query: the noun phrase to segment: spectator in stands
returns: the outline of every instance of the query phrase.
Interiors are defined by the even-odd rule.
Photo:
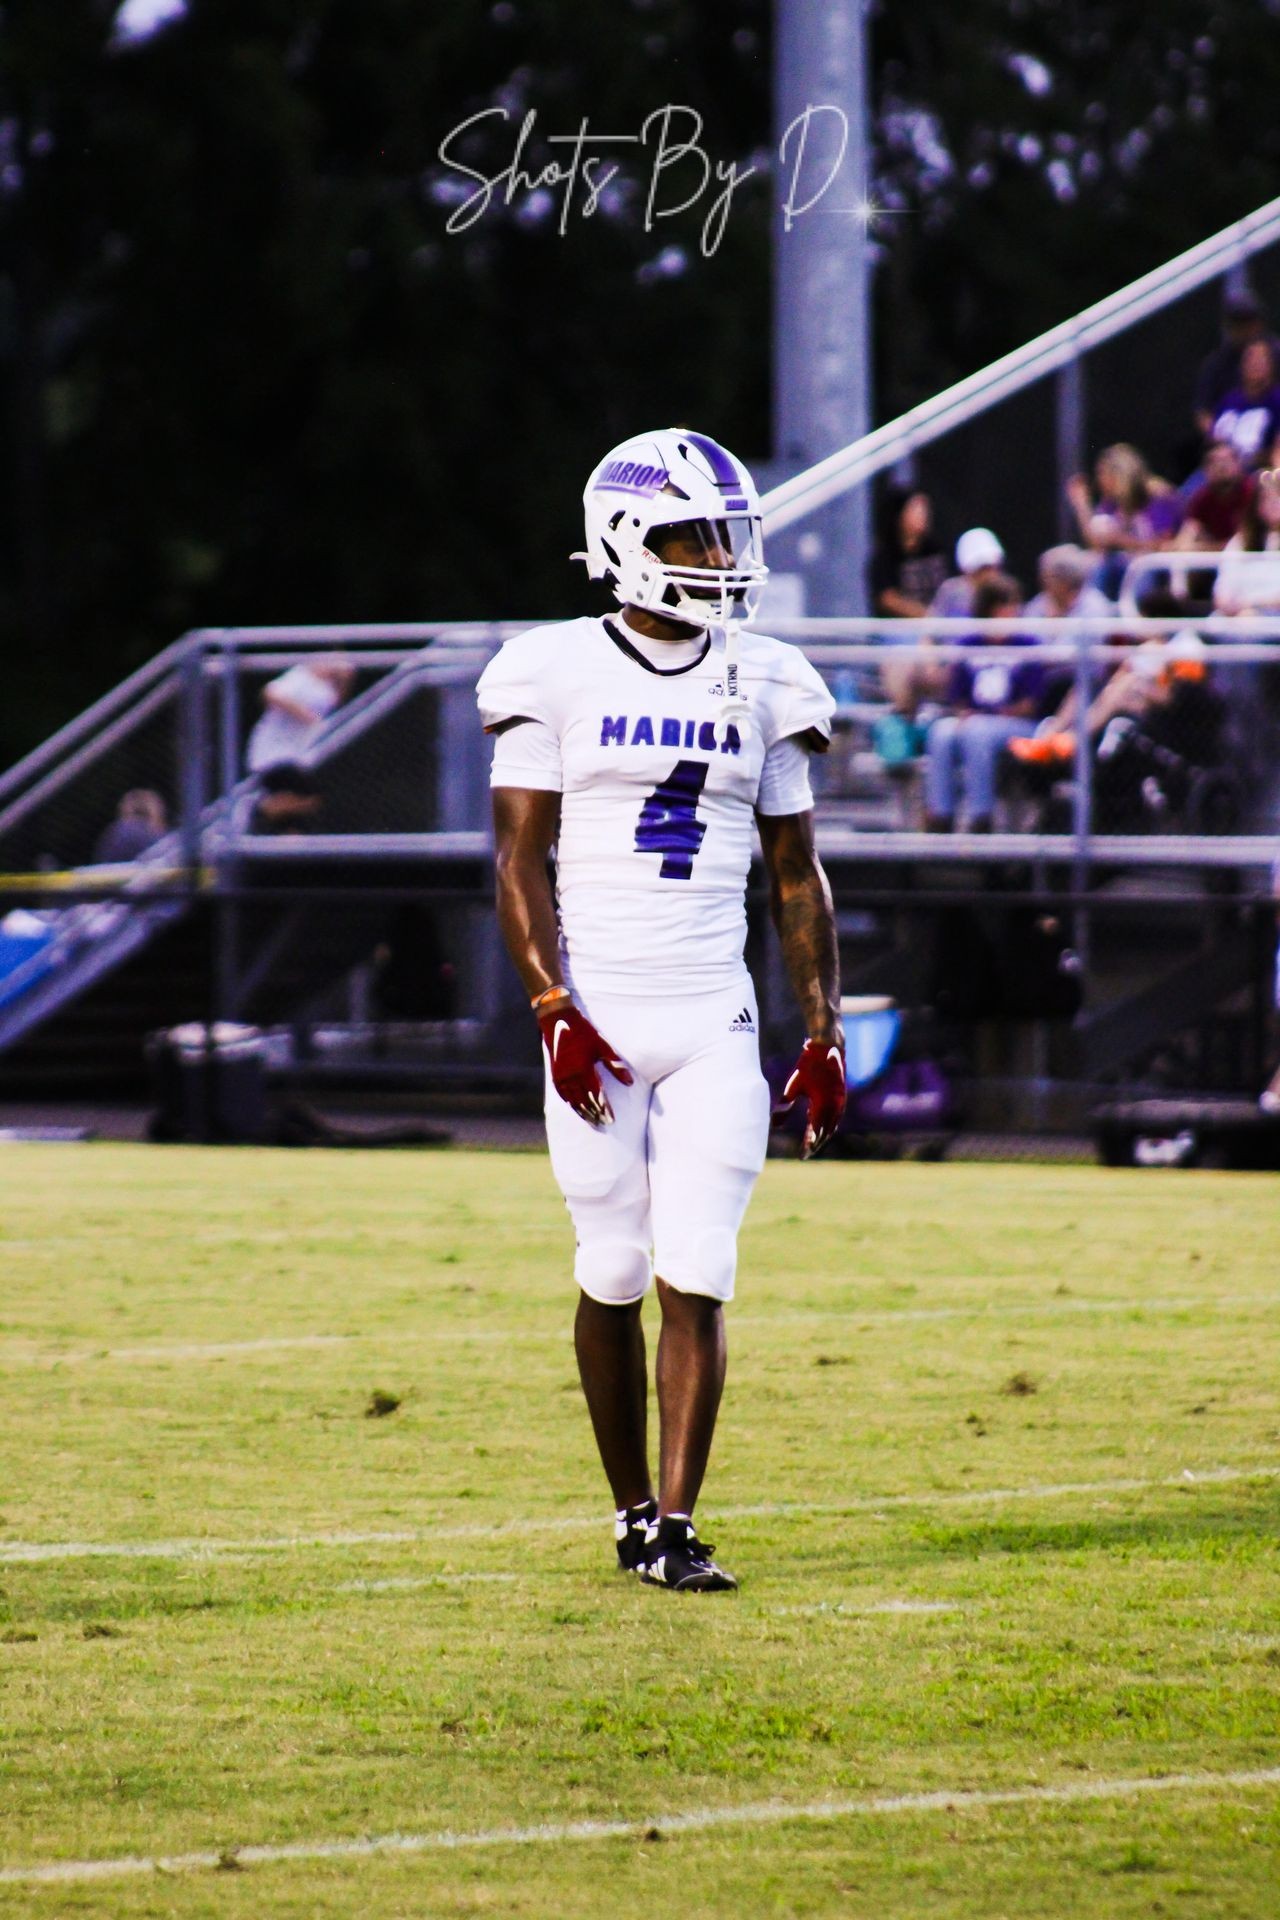
[[[249,736],[246,759],[248,771],[258,775],[276,766],[305,766],[309,753],[326,722],[349,695],[355,673],[350,663],[340,657],[329,656],[296,664],[266,686],[262,696],[264,710]]]
[[[1250,495],[1239,530],[1225,546],[1215,588],[1215,608],[1220,613],[1234,615],[1251,613],[1268,614],[1280,611],[1280,469],[1264,469]]]
[[[1142,454],[1129,443],[1116,443],[1102,452],[1095,465],[1096,498],[1085,474],[1073,475],[1067,486],[1067,497],[1075,515],[1083,544],[1099,556],[1094,583],[1113,600],[1118,596],[1129,560],[1135,554],[1157,551],[1171,541],[1181,521],[1181,508],[1173,488],[1152,474]]]
[[[1187,630],[1168,641],[1150,639],[1116,666],[1092,700],[1084,720],[1094,762],[1094,825],[1107,830],[1148,825],[1148,815],[1181,810],[1187,803],[1196,772],[1220,764],[1225,704],[1209,685],[1207,650],[1199,635]],[[1070,805],[1053,799],[1059,781],[1072,777],[1077,750],[1075,689],[1055,714],[1043,721],[1033,737],[1012,739],[1006,753],[1021,788],[1047,802],[1050,810],[1039,820],[1039,830],[1062,831],[1069,825]]]
[[[887,618],[922,618],[943,583],[946,570],[945,556],[934,534],[932,501],[925,491],[896,489],[887,497],[880,537],[872,560],[871,579],[874,613]],[[912,657],[887,661],[880,672],[883,691],[897,713],[912,721],[922,702],[938,698],[947,683],[947,668]],[[920,634],[886,640],[889,646],[932,644],[927,635]]]
[[[93,848],[92,859],[93,864],[114,864],[135,861],[168,830],[167,808],[159,793],[148,789],[133,789],[124,793],[119,800],[115,817],[99,834]]]
[[[259,778],[250,821],[250,832],[259,835],[279,835],[306,832],[313,827],[322,807],[322,798],[314,773],[304,765],[291,762],[280,762],[266,768]]]
[[[1166,823],[1168,816],[1183,817],[1190,831],[1205,827],[1192,804],[1196,777],[1221,764],[1224,703],[1210,685],[1205,643],[1190,630],[1166,642],[1146,642],[1121,670],[1134,689],[1123,709],[1113,694],[1113,711],[1096,736],[1094,783],[1094,823],[1104,831]],[[1216,782],[1218,809],[1225,799],[1235,813],[1234,793]],[[1210,791],[1201,777],[1202,792]]]
[[[942,617],[972,617],[975,592],[999,575],[1005,564],[1005,552],[997,536],[987,527],[974,527],[961,534],[955,549],[956,574],[942,581],[933,597],[929,611]]]
[[[1224,303],[1222,340],[1203,361],[1197,374],[1193,407],[1195,423],[1201,440],[1209,436],[1227,394],[1239,385],[1241,355],[1247,345],[1259,339],[1268,342],[1280,366],[1280,341],[1269,331],[1264,309],[1254,294],[1246,290],[1229,295]]]
[[[1071,544],[1064,544],[1046,550],[1040,557],[1039,572],[1041,591],[1026,604],[1027,615],[1058,619],[1071,618],[1102,617],[1115,611],[1113,605],[1096,585],[1089,584],[1095,563],[1089,552]]]
[[[1073,759],[1076,751],[1076,721],[1078,710],[1078,689],[1073,675],[1055,707],[1038,725],[1032,737],[1012,740],[1008,750],[1010,760],[1020,766],[1055,768]],[[1098,691],[1094,693],[1086,711],[1086,729],[1091,737],[1097,735],[1114,714],[1139,712],[1146,706],[1148,674],[1134,671],[1133,656],[1125,656],[1102,668],[1102,683]],[[1109,636],[1107,645],[1118,639],[1123,645],[1124,636]],[[1153,640],[1149,645],[1157,649],[1162,643]]]
[[[1033,732],[1044,689],[1043,669],[1022,651],[1037,646],[1032,635],[974,635],[973,644],[1009,652],[1010,659],[960,660],[952,669],[948,704],[954,710],[933,721],[928,733],[926,777],[927,829],[934,832],[951,832],[961,800],[967,808],[969,831],[989,832],[994,808],[996,770],[1001,752],[1010,739]],[[1021,589],[1015,580],[1003,573],[982,586],[974,596],[975,619],[1017,619],[1023,605]]]
[[[934,533],[933,506],[928,492],[918,489],[896,489],[887,497],[879,540],[872,559],[871,576],[873,606],[876,615],[893,618],[924,617],[946,574],[945,557]]]
[[[1095,565],[1092,554],[1070,543],[1047,549],[1038,560],[1041,591],[1032,597],[1025,609],[1028,616],[1058,620],[1105,617],[1116,612],[1112,604],[1090,578]],[[1075,673],[1073,665],[1061,661],[1046,668],[1045,711],[1057,705],[1074,685]],[[1037,634],[1037,639],[1073,642],[1078,636],[1074,630]],[[1106,635],[1094,635],[1095,639],[1104,640]]]
[[[1280,387],[1277,383],[1277,359],[1269,339],[1254,339],[1245,346],[1240,359],[1239,383],[1224,396],[1210,430],[1214,439],[1229,439],[1236,448],[1245,467],[1251,470],[1263,463],[1280,430]]]
[[[1234,443],[1228,439],[1214,439],[1210,443],[1205,454],[1202,483],[1188,499],[1185,518],[1177,540],[1179,547],[1204,550],[1220,550],[1238,533],[1255,484],[1251,476],[1246,475]]]

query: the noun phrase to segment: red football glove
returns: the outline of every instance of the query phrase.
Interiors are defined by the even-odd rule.
[[[599,1129],[613,1124],[614,1116],[602,1086],[596,1065],[602,1064],[623,1084],[632,1085],[634,1075],[571,1000],[557,1000],[537,1015],[549,1061],[552,1080],[557,1092],[581,1118]]]
[[[838,1044],[807,1040],[783,1092],[783,1103],[779,1111],[785,1114],[798,1098],[808,1099],[808,1113],[801,1156],[806,1159],[814,1156],[826,1146],[839,1124],[846,1102],[845,1060],[842,1048]]]

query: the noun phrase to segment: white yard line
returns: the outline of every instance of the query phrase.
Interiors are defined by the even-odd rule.
[[[785,1605],[766,1608],[766,1612],[773,1616],[866,1618],[872,1616],[897,1615],[910,1616],[948,1614],[963,1611],[958,1604],[910,1599],[894,1599],[885,1601],[861,1603],[820,1603],[809,1605]]]
[[[106,1350],[104,1357],[115,1361],[137,1362],[176,1359],[231,1358],[242,1355],[275,1351],[324,1349],[350,1343],[352,1335],[314,1335],[267,1337],[248,1341],[213,1343],[181,1343]]]
[[[867,1325],[991,1318],[1050,1318],[1074,1314],[1169,1313],[1237,1307],[1270,1308],[1280,1304],[1280,1294],[1252,1294],[1103,1299],[1064,1297],[1035,1302],[987,1302],[943,1307],[860,1310],[856,1305],[843,1308],[790,1309],[778,1314],[734,1315],[734,1326],[793,1324],[837,1320],[854,1329]]]
[[[281,1336],[241,1341],[157,1343],[115,1348],[87,1345],[63,1348],[33,1341],[0,1340],[0,1366],[31,1365],[47,1367],[107,1360],[132,1364],[239,1357],[274,1351],[301,1350],[392,1341],[398,1346],[486,1341],[564,1343],[562,1327],[516,1330],[501,1326],[478,1326],[462,1324],[358,1334]],[[1169,1313],[1236,1308],[1268,1309],[1280,1304],[1280,1294],[1247,1294],[1105,1299],[1063,1297],[1053,1300],[911,1308],[861,1309],[856,1306],[734,1315],[733,1324],[739,1327],[818,1324],[834,1320],[856,1331],[861,1327],[964,1319],[1049,1318],[1077,1314]]]
[[[336,1593],[371,1593],[418,1590],[444,1585],[492,1582],[513,1583],[522,1577],[513,1572],[464,1571],[457,1573],[440,1573],[431,1575],[348,1581],[334,1586],[331,1590]]]
[[[59,1348],[32,1342],[0,1342],[0,1365],[27,1364],[51,1367],[107,1360],[134,1363],[232,1358],[276,1351],[324,1349],[349,1344],[359,1336],[311,1334],[307,1335],[268,1337],[244,1341],[160,1343],[118,1348],[91,1347]]]
[[[812,1605],[767,1607],[764,1611],[772,1616],[836,1616],[865,1617],[879,1615],[928,1615],[954,1613],[962,1610],[957,1604],[908,1599],[864,1603],[821,1603]],[[335,1585],[328,1590],[335,1593],[369,1594],[396,1591],[409,1591],[476,1582],[513,1583],[524,1577],[513,1572],[469,1572],[347,1581]]]
[[[792,1805],[781,1801],[707,1808],[621,1820],[585,1820],[527,1826],[411,1834],[400,1833],[334,1840],[314,1839],[276,1845],[253,1845],[167,1856],[128,1856],[109,1859],[46,1862],[0,1869],[0,1884],[74,1883],[161,1873],[184,1873],[285,1863],[361,1859],[378,1856],[638,1838],[646,1834],[678,1835],[731,1827],[765,1827],[792,1821],[823,1821],[1031,1805],[1066,1805],[1170,1793],[1218,1793],[1280,1786],[1280,1768],[1212,1774],[1188,1774],[1069,1782],[1061,1785],[845,1797]]]
[[[197,1539],[120,1542],[63,1541],[53,1542],[0,1541],[0,1564],[103,1558],[194,1559],[294,1551],[422,1544],[606,1528],[608,1516],[567,1514],[485,1523],[362,1532],[351,1531],[262,1537],[248,1540]],[[1114,1495],[1155,1490],[1200,1488],[1280,1479],[1280,1466],[1186,1470],[1172,1477],[1114,1479],[1105,1481],[867,1496],[838,1502],[781,1502],[715,1508],[715,1520],[881,1513],[892,1509],[978,1506],[1028,1500]]]

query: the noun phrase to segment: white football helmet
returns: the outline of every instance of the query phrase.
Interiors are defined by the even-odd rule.
[[[668,429],[632,437],[609,452],[593,473],[584,494],[587,551],[570,557],[585,560],[591,578],[609,582],[619,604],[635,606],[703,630],[750,621],[769,571],[764,564],[761,506],[755,483],[745,467],[712,438],[684,429]],[[654,550],[653,533],[678,524],[706,557],[701,564],[666,564]]]

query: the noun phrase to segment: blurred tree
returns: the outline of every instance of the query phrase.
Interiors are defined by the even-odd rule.
[[[539,114],[525,163],[537,170],[555,155],[544,135],[575,131],[584,112],[598,130],[635,132],[655,102],[688,99],[705,115],[707,150],[736,160],[768,135],[769,95],[766,0],[656,0],[615,10],[573,8],[564,0],[443,0],[169,0],[169,22],[147,31],[148,1],[63,0],[53,9],[30,2],[0,11],[0,360],[9,424],[0,597],[7,698],[0,706],[0,766],[183,628],[199,624],[552,613],[588,604],[567,563],[584,476],[613,434],[695,413],[758,454],[767,451],[767,236],[764,183],[748,191],[714,258],[699,256],[700,210],[643,231],[641,195],[622,181],[594,219],[557,231],[558,206],[521,192],[465,235],[446,236],[451,174],[436,151],[453,126],[500,102],[510,117],[481,128],[473,161],[497,172],[510,159],[524,112]],[[693,183],[692,161],[670,194]]]
[[[0,7],[0,366],[7,440],[0,549],[0,640],[5,660],[0,765],[186,626],[250,621],[556,614],[593,604],[567,564],[585,472],[610,440],[645,422],[698,417],[754,457],[767,453],[770,79],[768,0],[635,0],[593,9],[558,0],[105,0],[26,0]],[[1270,114],[1280,65],[1273,0],[1172,0],[1155,14],[1137,1],[916,0],[875,20],[877,198],[911,216],[882,223],[877,378],[882,418],[1047,325],[1275,193],[1280,141]],[[538,114],[523,160],[535,171],[566,150],[546,144],[589,114],[594,130],[632,133],[667,100],[697,107],[713,157],[758,162],[710,259],[698,247],[708,202],[644,230],[648,152],[633,152],[591,221],[575,215],[561,235],[557,194],[518,192],[461,235],[445,233],[467,184],[437,151],[451,128],[495,105],[508,115],[477,124],[456,156],[490,173],[509,163],[525,111]],[[670,196],[692,188],[691,163],[670,176]]]
[[[878,411],[885,419],[1030,338],[1280,193],[1280,129],[1272,105],[1280,88],[1280,3],[1270,0],[1168,0],[1156,10],[1131,0],[976,0],[959,9],[946,0],[914,0],[911,6],[878,5],[875,28],[877,87],[877,199],[907,217],[884,220],[877,360]]]

